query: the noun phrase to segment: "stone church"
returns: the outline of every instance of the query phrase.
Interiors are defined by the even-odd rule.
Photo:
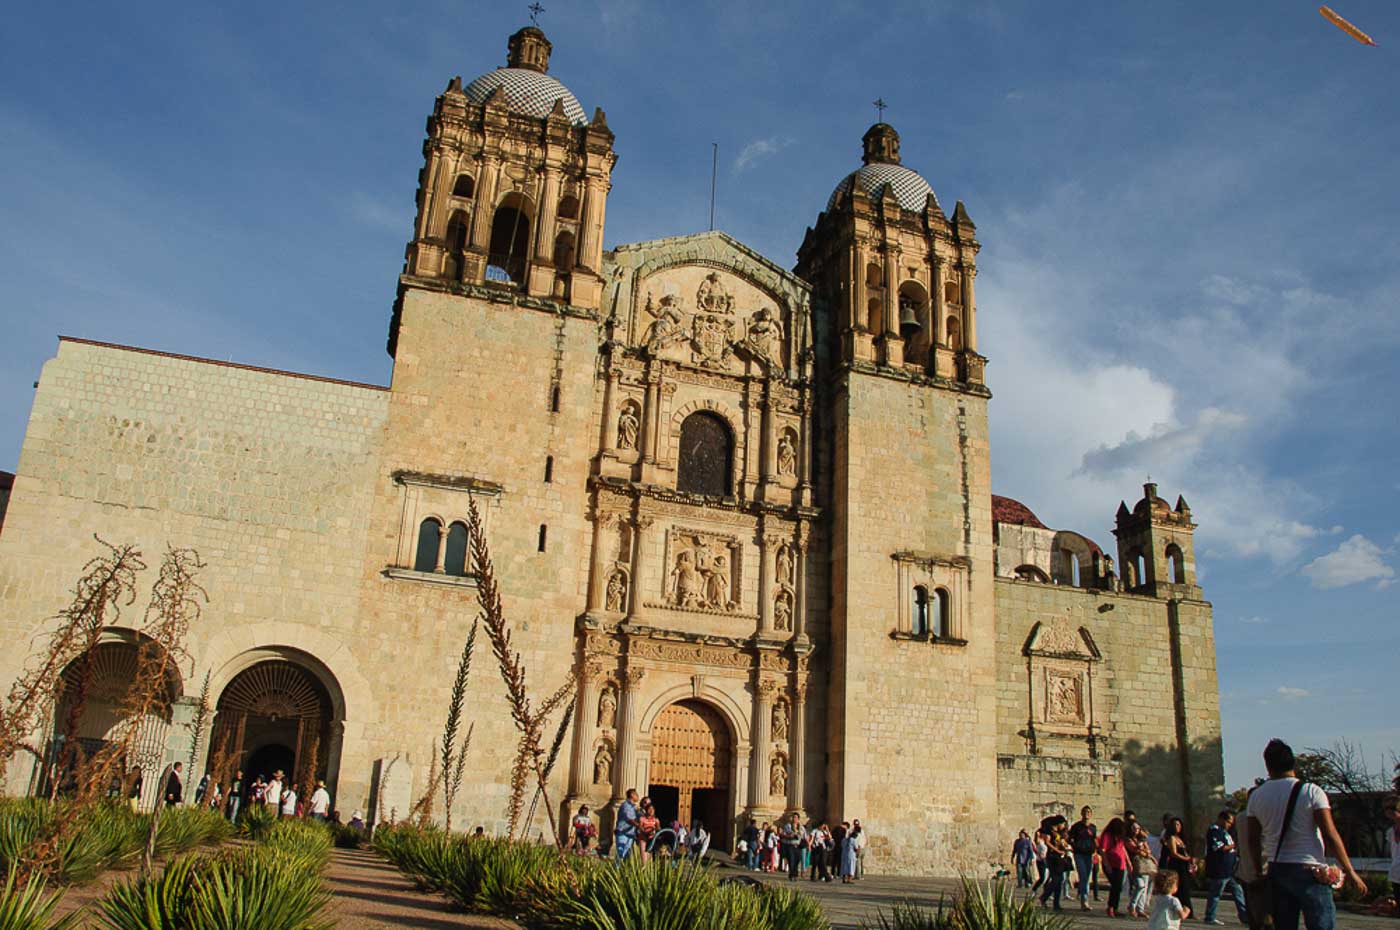
[[[1025,505],[991,493],[987,372],[977,330],[977,228],[961,201],[949,211],[901,153],[899,134],[882,121],[864,133],[862,158],[819,205],[791,269],[717,231],[603,248],[616,140],[600,108],[590,116],[549,69],[551,42],[530,26],[509,37],[507,66],[445,87],[428,119],[415,215],[387,335],[394,368],[389,386],[354,383],[64,337],[43,369],[0,537],[0,680],[13,681],[102,537],[139,543],[153,563],[168,542],[200,552],[209,600],[145,764],[188,756],[194,721],[204,719],[203,747],[230,746],[250,776],[278,769],[326,777],[342,811],[401,818],[426,787],[457,659],[478,607],[464,524],[471,501],[482,511],[516,644],[539,693],[577,676],[578,698],[553,780],[561,811],[587,802],[607,824],[628,787],[652,796],[663,819],[703,819],[723,847],[746,823],[796,811],[814,820],[861,819],[871,833],[870,863],[926,873],[983,872],[1023,826],[1089,802],[1104,816],[1131,806],[1149,820],[1171,810],[1203,832],[1223,778],[1212,613],[1196,580],[1191,509],[1147,484],[1135,505],[1118,507],[1113,554],[1079,533],[1045,527]],[[502,830],[515,736],[490,651],[479,646],[468,692],[474,735],[454,823]],[[98,648],[101,681],[78,735],[97,745],[115,723],[112,701],[132,667],[137,631],[117,628]],[[37,790],[48,774],[43,763],[10,769],[9,793]],[[207,675],[210,714],[196,712]]]

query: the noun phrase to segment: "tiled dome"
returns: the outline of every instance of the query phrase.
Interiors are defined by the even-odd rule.
[[[482,104],[498,87],[502,88],[505,105],[513,112],[536,118],[546,118],[553,108],[556,100],[562,99],[565,114],[574,126],[587,126],[588,120],[577,98],[559,81],[550,75],[526,68],[506,67],[485,74],[472,81],[464,90],[467,99],[474,104]]]
[[[930,184],[915,171],[898,164],[883,162],[874,162],[865,165],[843,179],[830,196],[826,209],[830,211],[841,197],[851,191],[853,182],[858,181],[863,191],[873,199],[877,197],[885,184],[890,184],[896,199],[902,209],[921,213],[925,208],[927,196],[934,193]]]

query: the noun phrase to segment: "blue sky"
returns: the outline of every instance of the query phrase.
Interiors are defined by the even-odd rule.
[[[552,71],[591,109],[604,106],[620,156],[608,209],[607,246],[706,227],[712,141],[720,144],[717,226],[786,265],[835,184],[855,166],[877,95],[902,135],[905,163],[925,173],[947,210],[962,198],[980,230],[979,339],[991,366],[994,487],[1029,504],[1047,524],[1077,528],[1111,548],[1111,519],[1120,497],[1135,501],[1146,474],[1194,507],[1201,578],[1215,609],[1229,785],[1246,783],[1270,734],[1310,746],[1349,736],[1374,758],[1400,747],[1395,701],[1397,520],[1396,349],[1400,342],[1400,67],[1400,6],[1388,0],[1345,0],[1335,7],[1382,43],[1367,49],[1340,33],[1303,0],[1204,3],[694,2],[555,0],[541,20],[555,45]],[[447,80],[504,65],[505,37],[525,21],[524,4],[456,2],[30,4],[8,16],[0,54],[0,468],[14,469],[38,372],[60,333],[386,384],[385,332],[412,208],[424,119]]]

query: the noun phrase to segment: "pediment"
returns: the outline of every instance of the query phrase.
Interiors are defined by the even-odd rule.
[[[1067,619],[1058,617],[1037,622],[1032,628],[1023,650],[1024,655],[1090,661],[1098,661],[1102,656],[1087,629],[1083,627],[1074,628]]]

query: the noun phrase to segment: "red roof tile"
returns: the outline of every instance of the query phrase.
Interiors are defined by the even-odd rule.
[[[991,495],[993,523],[1017,524],[1034,528],[1048,529],[1035,515],[1030,509],[1020,502],[1010,498],[996,495]]]

